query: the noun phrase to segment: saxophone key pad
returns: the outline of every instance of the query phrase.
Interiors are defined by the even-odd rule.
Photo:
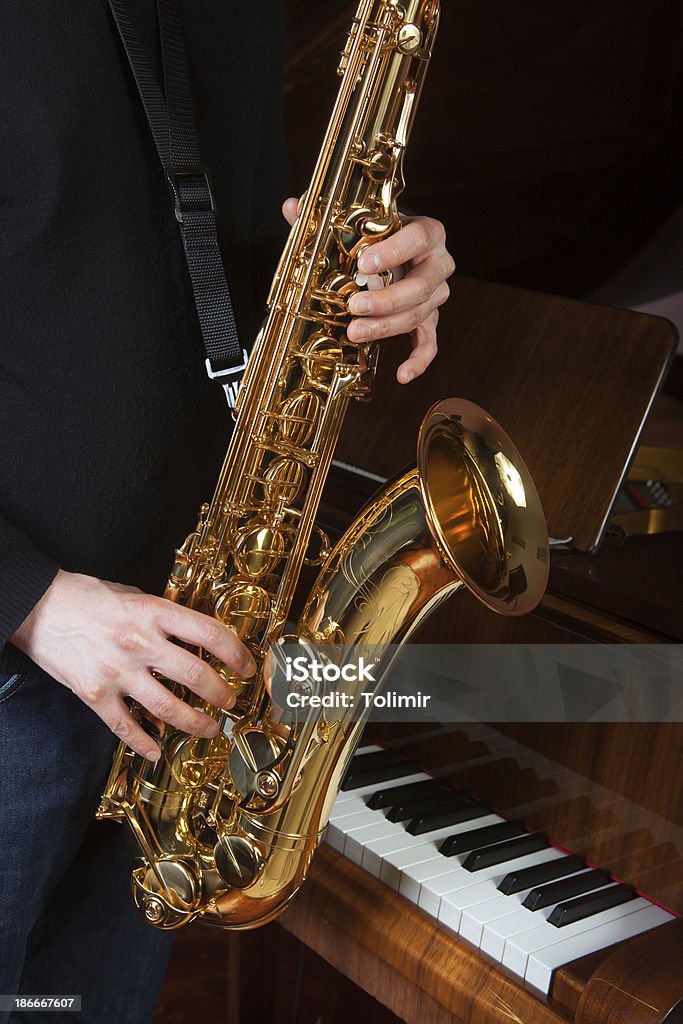
[[[238,793],[244,798],[249,798],[255,794],[263,796],[259,788],[259,778],[271,773],[270,768],[280,752],[265,733],[254,728],[244,733],[233,732],[233,741],[230,757],[230,771],[233,784]],[[272,798],[269,793],[267,798]]]
[[[222,879],[230,886],[241,889],[248,887],[257,879],[262,869],[263,863],[262,857],[257,847],[245,837],[223,833],[219,838],[214,849],[214,857],[216,868]]]
[[[402,25],[397,34],[397,46],[400,51],[405,54],[414,54],[420,49],[423,39],[422,33],[419,27],[413,23]]]

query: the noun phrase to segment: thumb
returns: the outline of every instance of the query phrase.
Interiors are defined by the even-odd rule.
[[[290,227],[293,226],[297,218],[297,214],[298,200],[294,197],[290,197],[282,204],[282,212]]]

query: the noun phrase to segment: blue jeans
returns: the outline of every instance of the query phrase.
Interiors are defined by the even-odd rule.
[[[93,817],[117,741],[98,717],[71,693],[13,649],[6,648],[0,682],[0,993],[12,995],[82,995],[82,1012],[22,1011],[9,1015],[0,1011],[0,1024],[146,1024],[151,1018],[170,952],[171,935],[158,932],[142,920],[133,906],[128,887],[132,860],[123,826],[116,823],[95,823]],[[14,659],[16,671],[6,671],[5,664]]]

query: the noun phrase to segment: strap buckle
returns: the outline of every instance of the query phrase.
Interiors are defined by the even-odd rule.
[[[210,210],[216,215],[216,206],[209,173],[207,168],[203,165],[179,165],[170,167],[166,171],[166,176],[172,190],[174,199],[174,210],[177,221],[182,224],[185,212],[206,212]],[[187,192],[188,187],[193,187],[193,194],[188,197]],[[187,186],[183,195],[183,184]],[[200,179],[202,184],[197,188]],[[194,184],[191,179],[196,179]]]
[[[218,381],[224,389],[229,408],[233,410],[236,405],[242,375],[247,366],[248,358],[248,354],[246,350],[242,348],[242,364],[229,367],[223,370],[213,370],[210,359],[206,359],[205,364],[208,377],[212,380]]]

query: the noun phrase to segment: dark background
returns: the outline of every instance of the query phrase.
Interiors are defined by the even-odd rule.
[[[459,273],[567,296],[584,297],[616,273],[652,237],[680,203],[683,189],[683,5],[675,0],[574,0],[570,5],[540,0],[443,0],[441,26],[406,162],[407,189],[401,205],[444,221]],[[339,82],[334,70],[356,4],[287,0],[285,111],[294,191],[304,191]]]

